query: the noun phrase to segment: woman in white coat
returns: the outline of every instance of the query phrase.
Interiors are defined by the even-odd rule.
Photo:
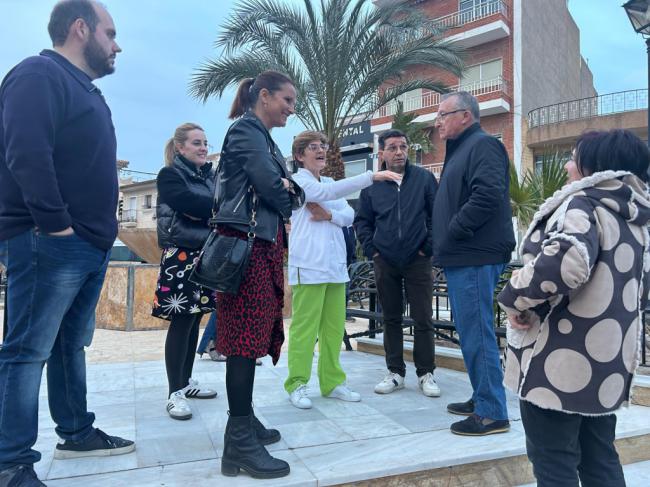
[[[339,358],[344,330],[346,301],[345,296],[345,284],[349,279],[346,262],[346,247],[342,228],[352,225],[355,213],[344,197],[371,185],[373,181],[400,180],[402,176],[387,170],[375,173],[371,171],[338,181],[319,175],[325,165],[325,156],[328,149],[327,140],[320,132],[307,131],[300,134],[293,140],[292,151],[294,160],[299,168],[293,179],[304,189],[307,205],[292,212],[289,242],[289,283],[292,288],[292,322],[289,331],[288,365],[290,374],[285,382],[285,389],[290,396],[291,403],[297,408],[309,409],[312,405],[308,395],[307,387],[311,374],[314,347],[317,339],[319,343],[318,374],[320,391],[323,396],[348,401],[360,401],[360,395],[350,390],[345,383],[346,377],[340,365]]]

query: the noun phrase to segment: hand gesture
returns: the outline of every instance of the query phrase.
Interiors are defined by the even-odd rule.
[[[373,181],[393,181],[398,182],[402,180],[403,175],[398,173],[393,172],[388,170],[378,171],[373,174]]]
[[[316,203],[311,202],[306,205],[312,214],[311,220],[316,221],[330,221],[332,216],[330,212],[322,207]]]

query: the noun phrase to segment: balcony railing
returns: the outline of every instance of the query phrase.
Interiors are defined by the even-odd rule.
[[[135,209],[124,209],[126,210],[122,210],[122,212],[119,218],[119,221],[123,223],[130,222],[137,222],[137,210]]]
[[[449,88],[453,91],[466,91],[475,96],[485,95],[497,92],[507,92],[506,87],[506,83],[502,76],[487,80],[482,80],[472,83],[459,85]],[[404,112],[409,112],[420,109],[433,107],[440,104],[441,95],[436,92],[429,92],[419,95],[407,97],[401,100]],[[398,103],[394,100],[383,106],[378,109],[373,116],[374,119],[389,116],[393,116],[397,110]]]
[[[528,115],[528,126],[531,128],[574,120],[583,119],[637,110],[648,109],[648,89],[640,89],[613,93],[569,101],[538,108],[530,111]]]
[[[500,14],[508,19],[508,7],[503,0],[492,0],[469,9],[465,9],[445,16],[434,19],[432,22],[436,27],[445,29],[456,28],[464,25],[493,15]]]

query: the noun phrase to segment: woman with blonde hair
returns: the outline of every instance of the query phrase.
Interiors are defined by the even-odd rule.
[[[221,469],[223,475],[236,476],[242,468],[255,478],[275,478],[289,475],[289,463],[271,456],[263,446],[280,440],[280,432],[265,428],[252,411],[252,401],[256,359],[269,354],[277,364],[284,337],[282,314],[284,282],[283,261],[286,238],[284,224],[293,210],[304,203],[302,189],[291,180],[281,153],[270,134],[272,128],[285,126],[288,117],[294,113],[296,93],[292,80],[282,73],[266,71],[240,82],[229,117],[235,120],[225,135],[218,172],[217,231],[220,235],[248,240],[249,232],[253,240],[249,261],[238,290],[235,294],[219,293],[217,298],[218,326],[217,349],[226,356],[226,385],[229,407],[229,416],[225,432]]]
[[[165,165],[157,176],[158,199],[156,208],[158,244],[162,251],[160,269],[153,307],[152,315],[170,322],[165,345],[165,359],[169,390],[166,408],[171,418],[183,420],[192,418],[192,411],[187,398],[215,398],[217,391],[199,387],[198,381],[191,378],[200,322],[203,314],[214,311],[214,292],[192,283],[189,278],[202,246],[210,231],[208,223],[211,213],[214,188],[214,176],[211,163],[207,161],[208,145],[204,131],[200,126],[192,123],[185,123],[176,129],[174,135],[165,146]]]
[[[326,165],[327,139],[320,132],[304,131],[294,139],[292,150],[294,160],[299,168],[293,179],[304,189],[307,205],[293,211],[291,219],[291,233],[289,241],[289,283],[292,287],[292,321],[289,331],[288,365],[289,375],[285,382],[285,389],[289,394],[291,403],[297,408],[308,409],[312,407],[307,388],[311,373],[314,347],[317,339],[319,344],[318,373],[320,391],[323,396],[353,402],[360,401],[360,395],[346,387],[346,376],[341,367],[339,358],[344,330],[346,304],[345,284],[348,280],[346,246],[343,229],[353,224],[354,211],[344,197],[371,185],[375,181],[401,181],[401,175],[390,171],[368,172],[338,181],[319,175]]]

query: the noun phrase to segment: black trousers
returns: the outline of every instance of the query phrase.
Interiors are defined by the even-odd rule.
[[[403,356],[403,333],[402,329],[403,301],[402,288],[406,290],[406,299],[409,305],[411,317],[414,321],[414,361],[418,377],[434,371],[435,366],[434,351],[434,331],[432,319],[432,298],[433,288],[431,258],[418,255],[411,263],[402,268],[395,267],[388,263],[379,255],[374,258],[374,266],[375,278],[384,321],[384,345],[387,367],[392,372],[405,376],[406,368]]]
[[[616,416],[612,414],[601,416],[584,416],[543,409],[525,401],[520,401],[521,415],[526,434],[526,444],[528,456],[532,464],[538,487],[578,487],[580,481],[583,487],[625,487],[625,480],[619,458],[614,445],[616,421]]]
[[[193,370],[194,356],[198,340],[199,326],[202,316],[199,312],[195,314],[185,314],[172,316],[165,343],[165,359],[168,382],[169,396],[173,393],[187,386]]]

